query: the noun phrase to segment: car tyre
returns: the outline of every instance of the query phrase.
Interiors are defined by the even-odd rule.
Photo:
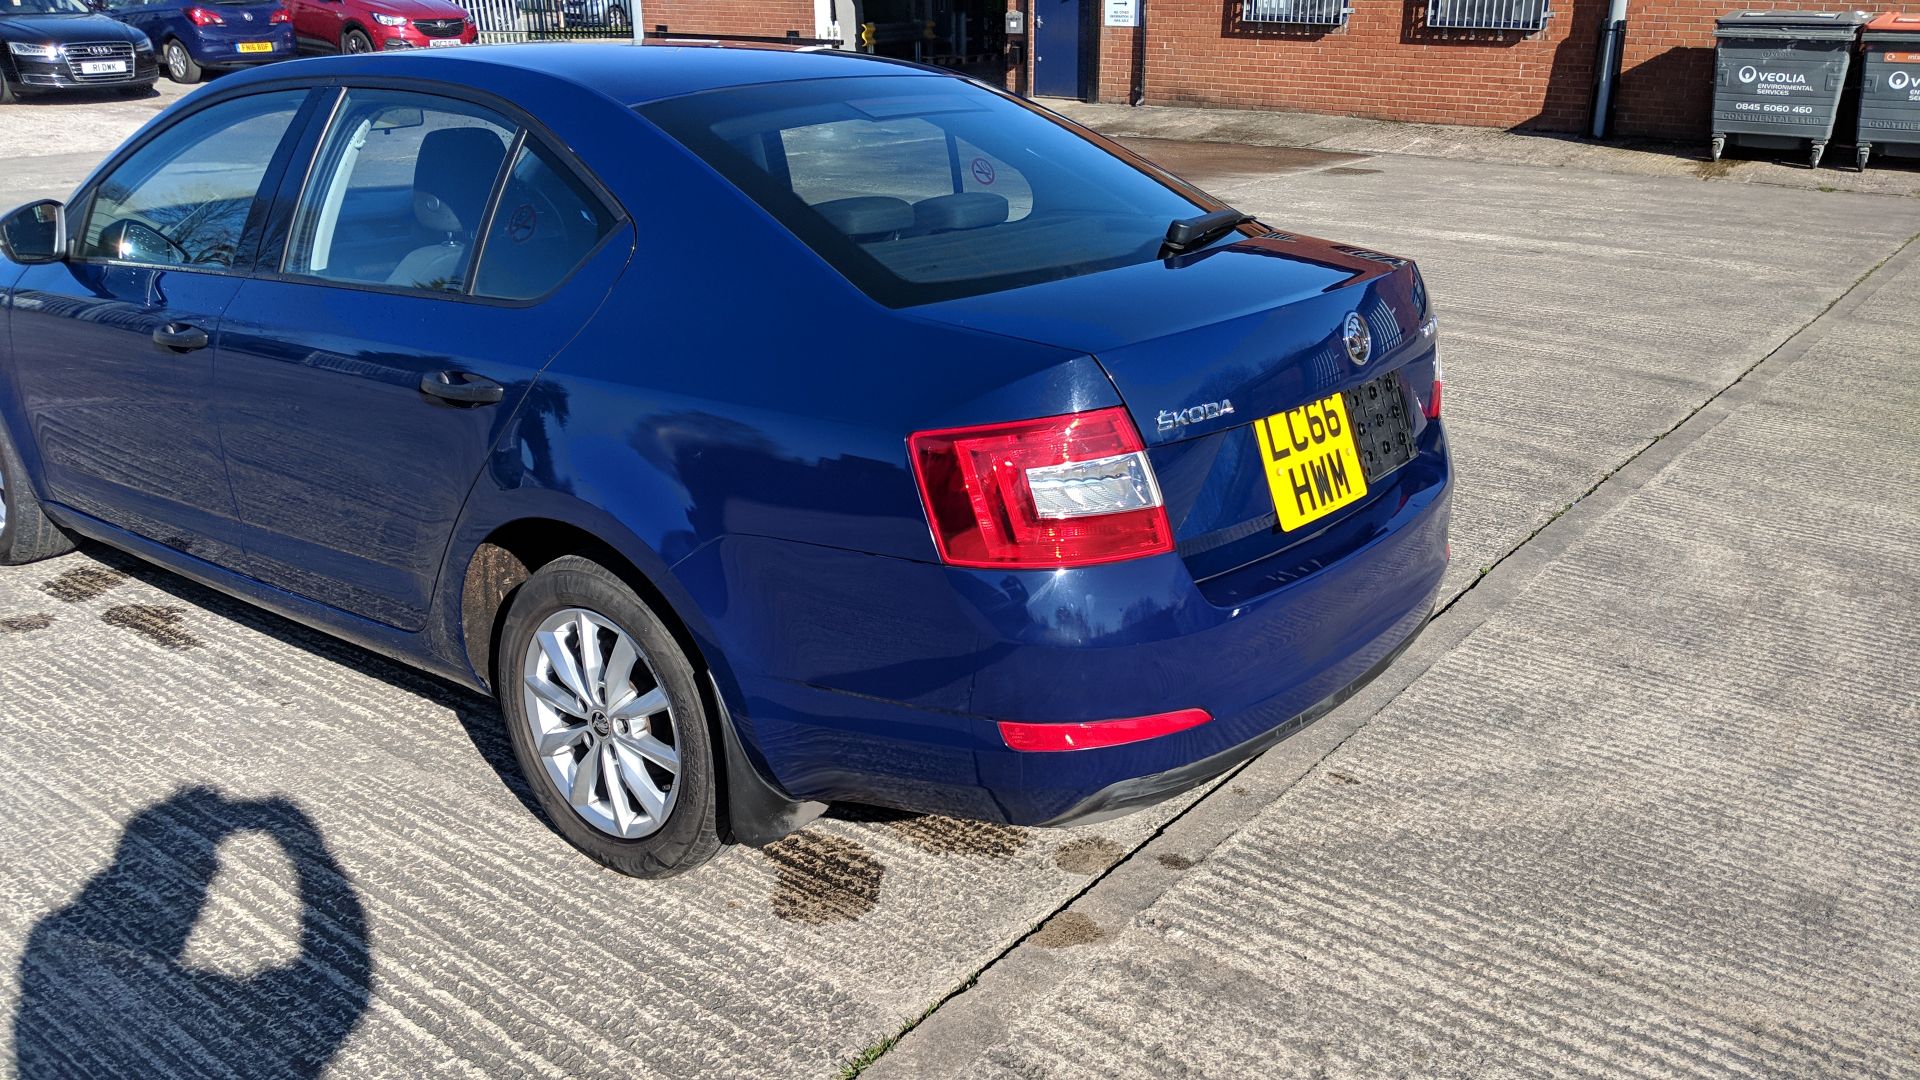
[[[0,73],[0,105],[8,105],[17,102],[17,96],[10,81],[6,77],[4,73]]]
[[[203,70],[179,40],[170,38],[163,47],[163,66],[169,79],[174,82],[184,84],[196,84],[203,79]]]
[[[520,767],[548,821],[569,843],[600,864],[636,878],[664,878],[696,868],[718,852],[718,774],[712,723],[693,663],[663,621],[618,575],[590,559],[568,555],[543,566],[513,593],[500,634],[492,681]]]
[[[358,29],[350,29],[343,35],[341,43],[341,53],[351,55],[369,53],[375,50],[370,37],[364,32]]]
[[[0,565],[20,565],[67,553],[75,549],[72,540],[46,517],[27,479],[24,466],[4,430],[0,430]]]

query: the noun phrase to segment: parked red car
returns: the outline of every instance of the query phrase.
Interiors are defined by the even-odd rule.
[[[303,53],[352,53],[471,44],[478,39],[472,16],[450,0],[289,0],[298,50]]]

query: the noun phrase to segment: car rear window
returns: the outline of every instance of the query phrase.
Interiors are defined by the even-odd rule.
[[[737,186],[863,291],[885,305],[903,307],[1077,276],[1156,259],[1170,221],[1205,211],[1194,193],[1142,170],[1053,119],[1012,99],[958,79],[885,76],[771,84],[701,93],[642,106],[640,111]]]

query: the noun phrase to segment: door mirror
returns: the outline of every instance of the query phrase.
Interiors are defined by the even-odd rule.
[[[63,261],[67,255],[67,231],[63,204],[56,200],[43,200],[22,206],[0,219],[0,253],[18,264],[36,264]]]

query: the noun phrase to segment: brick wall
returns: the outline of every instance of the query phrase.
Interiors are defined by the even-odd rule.
[[[1423,121],[1575,131],[1587,120],[1598,29],[1606,0],[1562,0],[1542,33],[1428,30],[1422,22],[1426,5],[1418,0],[1350,0],[1354,10],[1347,25],[1339,28],[1253,28],[1237,20],[1237,0],[1148,0],[1144,30],[1104,28],[1099,59],[1099,100],[1127,101],[1137,63],[1144,63],[1147,103],[1269,107]]]
[[[802,37],[812,38],[816,32],[814,0],[643,0],[642,17],[647,30],[663,24],[675,32],[781,36],[796,29]]]
[[[1241,0],[1144,0],[1145,31],[1102,27],[1097,52],[1097,100],[1127,102],[1137,67],[1143,69],[1146,103],[1288,109],[1394,119],[1566,132],[1584,131],[1590,122],[1596,51],[1608,0],[1555,0],[1546,31],[1536,34],[1428,29],[1424,24],[1425,0],[1349,0],[1354,10],[1345,28],[1253,28],[1237,18]],[[1629,27],[1615,114],[1615,134],[1706,139],[1712,91],[1714,19],[1740,6],[1735,0],[1630,0]],[[704,32],[783,34],[790,29],[813,33],[813,0],[645,0],[645,22]],[[1875,5],[1821,0],[1779,0],[1780,5],[1809,10],[1845,11]],[[1102,0],[1081,0],[1098,16]]]
[[[1137,65],[1144,64],[1146,103],[1280,108],[1396,119],[1559,131],[1583,131],[1590,121],[1598,36],[1607,8],[1606,0],[1556,0],[1548,28],[1540,34],[1430,30],[1423,25],[1424,0],[1350,0],[1354,10],[1346,27],[1323,31],[1252,29],[1237,20],[1238,0],[1145,0],[1145,30],[1103,28],[1099,52],[1098,100],[1127,102]],[[1615,115],[1617,134],[1688,138],[1706,136],[1712,91],[1714,19],[1739,6],[1732,0],[1633,0]],[[1797,0],[1790,6],[1811,10],[1852,11],[1858,4]]]

